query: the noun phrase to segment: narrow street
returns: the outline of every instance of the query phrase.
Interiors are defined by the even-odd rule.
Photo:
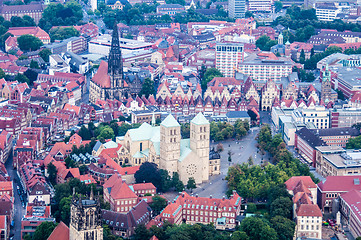
[[[22,190],[22,187],[20,183],[20,180],[15,169],[14,170],[12,165],[13,161],[13,157],[12,154],[11,154],[5,164],[5,166],[10,177],[13,182],[13,186],[14,190],[13,189],[14,195],[14,225],[11,229],[10,234],[10,236],[13,236],[13,239],[20,240],[21,238],[21,220],[25,213],[25,209],[22,205],[22,201],[20,200],[20,196],[17,189],[17,186],[19,186],[19,189]]]

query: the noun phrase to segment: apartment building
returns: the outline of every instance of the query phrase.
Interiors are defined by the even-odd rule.
[[[335,19],[336,19],[337,14],[341,12],[341,9],[337,8],[335,4],[336,3],[318,3],[320,4],[316,4],[316,15],[319,20],[324,21],[332,21]]]
[[[355,124],[359,122],[361,122],[361,111],[354,108],[346,108],[342,109],[334,109],[330,112],[331,126],[333,128],[337,127],[341,128],[346,127],[351,127]]]
[[[249,0],[248,3],[248,11],[253,12],[272,12],[273,8],[273,0]]]
[[[216,46],[216,68],[221,71],[222,74],[226,77],[234,77],[236,69],[238,69],[240,63],[243,62],[244,58],[244,46],[243,44],[235,43],[217,43]]]
[[[317,151],[316,156],[316,171],[324,177],[331,176],[338,176],[357,175],[361,175],[361,163],[360,165],[361,157],[361,153],[357,150],[347,150],[347,151],[340,147],[336,146],[319,146],[321,147],[316,147]]]
[[[241,63],[239,65],[238,71],[244,74],[250,75],[252,79],[259,81],[265,81],[271,79],[275,81],[280,81],[282,77],[286,77],[292,73],[292,67],[296,65],[290,58],[284,57],[277,57],[272,53],[266,52],[262,52],[257,54],[255,53],[251,54]]]
[[[228,7],[229,11],[228,11],[230,19],[231,18],[243,18],[245,17],[246,7],[246,1],[244,0],[231,0],[228,3]]]
[[[312,123],[319,129],[329,128],[329,117],[330,113],[328,109],[327,109],[323,106],[317,106],[313,108],[299,108],[294,111],[293,111],[292,115],[293,119],[301,119],[302,122],[306,124],[307,123]]]

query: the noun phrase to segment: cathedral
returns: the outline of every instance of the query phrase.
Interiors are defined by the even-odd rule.
[[[129,129],[124,137],[117,137],[117,142],[123,145],[121,151],[124,158],[127,158],[132,165],[140,165],[144,162],[153,162],[157,164],[160,169],[165,169],[171,174],[176,171],[179,175],[181,180],[186,184],[189,178],[193,177],[198,184],[209,180],[209,176],[219,174],[220,172],[220,161],[219,156],[210,155],[209,140],[210,142],[210,128],[209,121],[204,117],[202,113],[198,113],[190,122],[190,138],[186,139],[182,139],[181,134],[181,126],[171,114],[161,122],[160,126],[151,125],[147,123],[143,123],[138,129]]]
[[[104,100],[108,99],[112,100],[116,99],[119,100],[126,99],[131,96],[134,97],[139,93],[142,87],[142,83],[139,77],[129,78],[125,79],[123,71],[123,62],[122,55],[120,47],[119,34],[116,22],[114,24],[112,35],[111,47],[108,58],[108,62],[102,61],[96,73],[90,81],[89,100],[91,103],[95,103],[98,99],[100,100]]]

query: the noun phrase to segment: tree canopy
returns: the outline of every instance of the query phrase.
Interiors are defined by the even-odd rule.
[[[37,50],[43,45],[42,41],[38,38],[34,36],[26,34],[17,38],[17,40],[19,47],[22,51],[33,51]]]
[[[49,33],[52,42],[54,42],[56,40],[61,40],[66,39],[72,37],[79,36],[79,31],[75,29],[75,28],[71,26],[72,27],[56,27],[51,29]]]
[[[265,51],[270,51],[271,47],[277,44],[277,41],[272,39],[266,35],[263,35],[257,39],[256,44],[256,45],[260,50]]]
[[[32,239],[33,240],[47,240],[48,238],[51,234],[57,225],[56,223],[52,222],[44,221],[46,222],[42,222],[39,226],[37,226],[33,236]]]

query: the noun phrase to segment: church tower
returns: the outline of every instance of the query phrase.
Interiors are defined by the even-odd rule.
[[[92,189],[89,200],[84,200],[80,197],[73,193],[73,197],[71,205],[71,216],[69,228],[69,240],[103,240],[103,232],[101,215],[100,202],[94,198]]]
[[[202,181],[206,181],[209,180],[209,152],[210,130],[210,126],[209,122],[202,113],[198,113],[191,121],[190,126],[190,149],[196,153],[200,160],[202,164]]]
[[[181,130],[180,125],[170,113],[167,118],[162,121],[160,125],[160,155],[159,168],[167,170],[171,174],[178,171],[178,161],[180,157],[180,152]]]
[[[124,91],[123,70],[123,64],[121,51],[120,46],[118,29],[115,21],[114,24],[112,36],[111,48],[109,53],[108,64],[108,74],[110,77],[111,90],[110,93],[110,99],[120,99],[122,96],[122,92]]]
[[[322,78],[321,93],[321,99],[324,103],[328,103],[329,101],[333,100],[332,97],[331,78],[331,73],[328,68],[328,65],[326,65],[325,70],[322,74]]]

